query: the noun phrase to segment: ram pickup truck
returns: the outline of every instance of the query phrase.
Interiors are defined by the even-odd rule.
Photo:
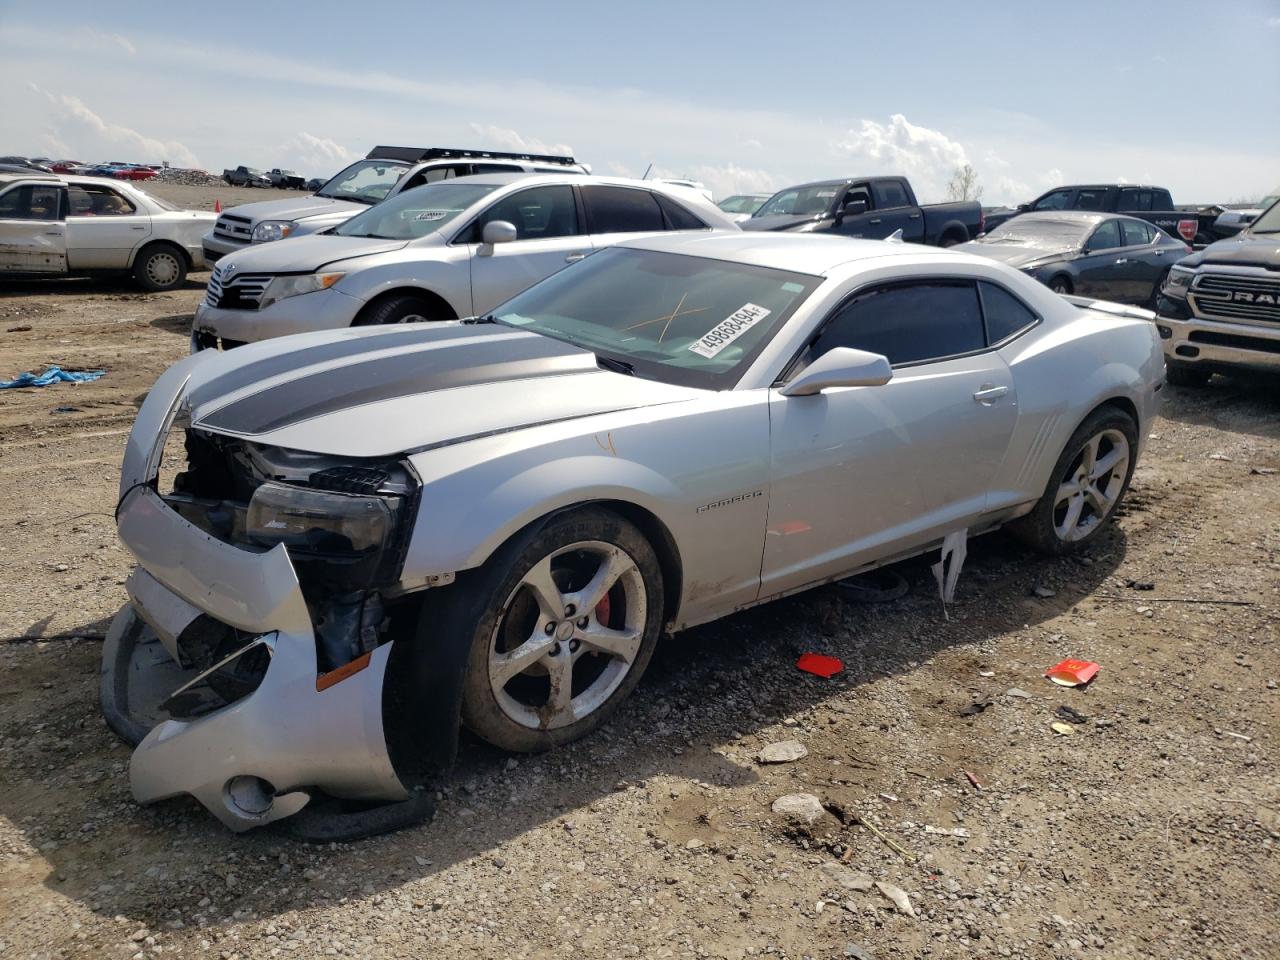
[[[749,218],[740,223],[742,230],[829,233],[857,238],[884,239],[899,231],[904,241],[948,247],[968,241],[983,232],[983,210],[975,200],[921,206],[917,203],[913,189],[905,177],[866,177],[816,182],[790,187],[776,193]]]
[[[251,187],[269,187],[273,186],[271,179],[260,170],[242,165],[232,169],[224,169],[222,176],[225,182],[232,186]]]
[[[1223,239],[1173,264],[1157,300],[1157,329],[1163,343],[1168,381],[1177,386],[1203,386],[1213,373],[1242,368],[1280,373],[1280,202],[1275,202],[1235,237]]]
[[[1174,205],[1169,189],[1139,184],[1092,184],[1064,186],[1048,191],[1029,203],[1019,204],[1015,210],[987,212],[985,229],[990,230],[1026,211],[1078,210],[1119,214],[1147,221],[1174,237],[1189,243],[1201,245],[1211,243],[1223,236],[1215,232],[1214,223],[1220,212],[1220,208],[1196,209]]]
[[[417,148],[377,146],[369,154],[332,177],[310,196],[241,205],[224,212],[203,240],[204,253],[209,263],[249,245],[319,232],[340,225],[367,207],[416,186],[435,181],[477,174],[527,172],[564,173],[585,173],[589,170],[571,157],[448,148]]]
[[[272,168],[267,174],[272,186],[282,189],[304,189],[305,179],[294,171],[278,168]]]

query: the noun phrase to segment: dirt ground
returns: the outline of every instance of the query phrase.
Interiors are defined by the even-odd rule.
[[[540,758],[510,758],[470,741],[433,823],[365,842],[309,847],[269,831],[233,836],[190,800],[138,808],[127,791],[127,750],[104,725],[96,702],[101,633],[121,601],[130,559],[116,541],[112,517],[124,438],[144,393],[165,366],[182,356],[203,274],[177,293],[141,296],[125,282],[73,281],[0,286],[0,376],[56,364],[108,371],[101,381],[0,394],[0,957],[745,957],[1280,958],[1280,642],[1280,392],[1275,385],[1217,378],[1203,391],[1169,389],[1120,523],[1084,557],[1045,561],[998,533],[973,543],[947,620],[924,562],[901,567],[914,589],[893,604],[859,605],[829,587],[677,636],[662,645],[646,679],[612,725],[588,740]],[[1100,661],[1102,673],[1088,690],[1062,690],[1040,674],[1067,655]],[[770,811],[776,798],[811,792],[833,812],[801,830]],[[798,672],[793,662],[804,650],[841,656],[847,671],[829,682]],[[802,760],[764,767],[754,757],[764,745],[793,738],[808,748]],[[871,880],[905,890],[915,916],[900,912]],[[1072,734],[1054,733],[1060,707],[1073,709]]]

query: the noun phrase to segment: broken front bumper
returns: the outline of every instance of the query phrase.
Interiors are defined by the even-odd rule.
[[[312,623],[288,554],[281,545],[259,554],[222,543],[180,517],[149,487],[138,485],[125,494],[118,510],[119,535],[141,565],[128,584],[131,600],[117,615],[104,648],[102,691],[104,712],[120,734],[133,742],[146,730],[129,763],[133,795],[141,804],[190,793],[232,830],[243,831],[296,813],[308,802],[312,789],[335,797],[371,801],[401,801],[409,795],[392,766],[383,727],[382,692],[392,643],[372,650],[368,665],[321,690]],[[200,613],[263,640],[272,653],[260,686],[241,698],[194,719],[173,719],[166,714],[163,702],[196,674],[176,664],[177,637]]]

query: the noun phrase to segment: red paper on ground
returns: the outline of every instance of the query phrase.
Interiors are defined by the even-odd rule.
[[[843,671],[843,663],[839,658],[812,653],[801,654],[795,665],[801,670],[825,678],[829,678]]]
[[[1065,659],[1047,670],[1045,676],[1055,683],[1065,686],[1082,686],[1090,682],[1099,671],[1100,665],[1095,662],[1072,659]]]

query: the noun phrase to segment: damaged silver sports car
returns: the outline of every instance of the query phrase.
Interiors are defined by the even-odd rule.
[[[146,398],[128,441],[116,514],[120,537],[138,561],[104,651],[102,702],[111,726],[137,745],[129,766],[133,794],[143,804],[189,793],[234,831],[313,814],[312,835],[366,833],[421,814],[424,789],[453,763],[461,725],[507,751],[541,751],[583,736],[607,719],[636,686],[661,635],[1005,525],[1046,552],[1063,554],[1096,538],[1123,498],[1154,412],[1164,364],[1150,312],[1060,296],[1015,270],[983,258],[899,243],[816,236],[714,234],[643,239],[599,252],[526,290],[484,318],[309,334],[189,357],[166,371]]]

